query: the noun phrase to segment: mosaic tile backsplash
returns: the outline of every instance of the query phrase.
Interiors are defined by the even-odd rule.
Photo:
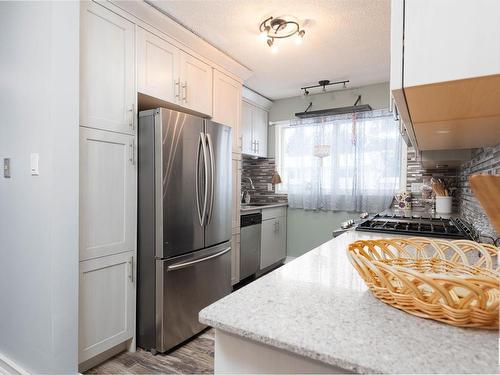
[[[251,202],[264,203],[278,203],[287,202],[287,194],[277,194],[275,191],[275,186],[273,186],[273,191],[267,191],[268,184],[270,184],[275,170],[275,159],[271,158],[265,158],[253,159],[249,157],[243,156],[242,165],[242,192],[250,188],[250,182],[243,177],[250,177],[252,180],[256,191],[250,191],[251,198]]]
[[[481,234],[495,238],[499,237],[500,233],[496,233],[480,204],[474,196],[468,182],[468,177],[473,174],[480,173],[486,173],[496,175],[500,175],[500,144],[493,147],[480,148],[473,151],[471,160],[466,163],[460,168],[458,178],[458,184],[459,188],[457,196],[459,200],[459,212],[466,220],[472,223]]]
[[[496,233],[479,203],[472,193],[468,181],[468,177],[473,174],[479,173],[500,174],[500,144],[495,146],[480,148],[473,150],[471,160],[463,164],[460,168],[452,169],[427,170],[422,167],[413,148],[408,148],[407,165],[407,190],[410,191],[412,183],[421,183],[426,181],[433,177],[439,177],[444,179],[448,186],[454,191],[453,196],[453,206],[456,211],[469,222],[473,224],[480,233],[485,236],[496,238],[500,235]],[[412,194],[412,203],[413,207],[422,207],[424,204],[419,194]]]

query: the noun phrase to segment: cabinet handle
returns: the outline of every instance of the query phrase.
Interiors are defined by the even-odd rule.
[[[134,121],[134,116],[135,110],[134,112],[135,106],[135,104],[132,104],[130,109],[128,111],[130,115],[129,126],[132,130],[135,130]]]
[[[133,166],[134,164],[135,166],[135,140],[134,138],[129,146],[131,148],[130,159],[129,159]]]
[[[258,139],[256,142],[256,153],[259,153],[260,147],[260,142]]]
[[[180,83],[180,76],[176,82],[175,80],[174,86],[175,84],[174,90],[175,96],[179,101],[180,99],[180,90],[181,92]]]
[[[187,82],[186,80],[182,86],[183,90],[183,94],[182,101],[186,103],[187,103]]]
[[[134,270],[133,268],[134,258],[135,257],[131,256],[129,261],[127,262],[129,267],[129,272],[128,277],[130,282],[133,283],[134,283]]]

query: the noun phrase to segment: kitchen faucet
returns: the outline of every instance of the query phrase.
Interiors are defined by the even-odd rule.
[[[250,201],[249,190],[255,190],[255,187],[251,178],[243,175],[242,180],[247,179],[250,183],[250,189],[242,189],[241,194],[241,201],[246,200],[245,197],[248,193],[248,199],[247,204]]]

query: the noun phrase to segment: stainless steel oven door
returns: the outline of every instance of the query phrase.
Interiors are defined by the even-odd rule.
[[[157,260],[156,299],[156,341],[157,351],[164,352],[174,347],[204,329],[205,325],[199,323],[198,316],[200,310],[227,295],[231,292],[231,268],[230,243],[226,242],[217,246],[166,260]]]

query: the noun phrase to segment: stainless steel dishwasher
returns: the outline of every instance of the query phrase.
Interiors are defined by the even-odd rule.
[[[241,280],[254,274],[259,271],[260,261],[261,228],[262,218],[261,212],[243,215],[241,215],[240,224],[241,228],[240,241],[241,239],[240,248],[240,280]]]

